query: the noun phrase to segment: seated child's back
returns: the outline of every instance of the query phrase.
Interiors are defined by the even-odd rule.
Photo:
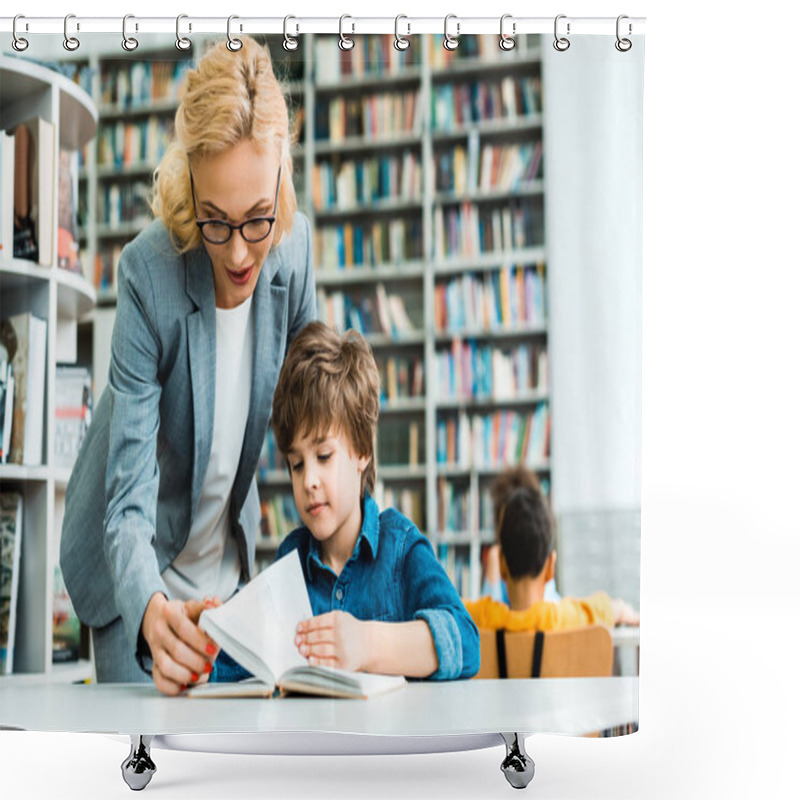
[[[477,601],[466,601],[465,605],[478,628],[503,629],[511,631],[558,630],[599,623],[611,626],[617,624],[639,624],[639,614],[621,600],[613,600],[604,592],[598,592],[587,598],[564,598],[556,602],[544,601],[545,585],[554,577],[556,554],[553,544],[553,525],[546,502],[540,491],[527,487],[514,490],[503,509],[500,527],[500,572],[507,586],[509,605],[486,596]]]

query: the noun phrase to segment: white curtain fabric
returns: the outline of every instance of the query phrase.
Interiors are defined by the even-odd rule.
[[[553,431],[551,454],[552,500],[559,527],[560,591],[578,594],[602,588],[627,597],[638,605],[641,421],[642,115],[644,40],[636,36],[630,52],[617,52],[614,37],[573,36],[568,51],[557,52],[544,37],[545,164],[546,234],[550,308],[549,337]]]

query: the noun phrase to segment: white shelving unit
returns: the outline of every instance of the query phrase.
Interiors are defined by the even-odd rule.
[[[53,252],[41,254],[46,265],[0,256],[0,289],[3,317],[28,311],[47,321],[47,349],[42,464],[36,466],[0,464],[0,478],[3,490],[18,490],[24,501],[22,550],[14,672],[50,673],[56,679],[70,680],[90,676],[91,669],[89,662],[53,666],[53,588],[68,471],[53,467],[56,364],[59,352],[74,350],[78,319],[94,307],[96,300],[95,288],[81,276],[56,267],[55,244],[57,240],[58,212],[54,208],[52,236]],[[3,129],[9,129],[33,117],[40,117],[54,124],[56,149],[76,150],[93,138],[97,125],[97,114],[90,97],[73,83],[55,72],[24,60],[0,57],[0,113]],[[55,189],[47,200],[56,206],[58,199]]]

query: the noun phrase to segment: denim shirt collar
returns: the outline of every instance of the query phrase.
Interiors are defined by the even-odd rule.
[[[374,561],[378,553],[379,531],[379,509],[377,503],[365,489],[363,501],[362,516],[362,526],[356,541],[353,552],[349,560],[358,559],[362,548],[366,547],[369,554]],[[306,574],[310,580],[312,576],[312,563],[324,569],[329,568],[324,563],[322,559],[321,547],[319,541],[311,535],[308,553],[306,560]]]

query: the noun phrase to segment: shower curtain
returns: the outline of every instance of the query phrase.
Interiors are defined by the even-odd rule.
[[[294,188],[311,230],[318,319],[340,329],[357,328],[370,342],[382,379],[375,497],[381,508],[397,508],[424,534],[461,598],[473,602],[488,594],[508,603],[508,588],[491,570],[499,536],[491,487],[513,466],[534,475],[553,521],[557,564],[545,600],[603,593],[638,612],[640,554],[642,119],[644,37],[625,50],[613,35],[559,37],[543,34],[515,35],[509,49],[498,47],[498,33],[462,35],[452,25],[457,48],[443,47],[443,35],[411,35],[405,50],[393,35],[353,33],[351,49],[340,47],[342,36],[301,32],[296,49],[284,48],[285,35],[255,35],[269,50],[290,111]],[[3,612],[14,619],[14,671],[45,673],[52,680],[93,680],[89,643],[59,579],[58,540],[69,468],[107,382],[120,253],[149,224],[153,173],[174,135],[174,116],[187,73],[213,37],[193,34],[191,49],[175,48],[175,35],[139,35],[136,49],[122,49],[119,34],[84,34],[77,49],[66,53],[61,35],[29,37],[31,46],[19,52],[3,37],[3,153],[3,221],[27,209],[39,244],[35,259],[2,228],[3,319],[26,313],[46,320],[48,349],[41,368],[47,399],[41,411],[44,436],[37,473],[2,465],[2,494],[22,503],[21,557],[7,565],[4,539]],[[299,523],[287,470],[270,431],[263,444],[255,476],[262,513],[256,537],[256,570],[271,564],[280,541]],[[17,124],[40,119],[54,142],[29,174],[32,200],[21,210],[12,144]],[[24,90],[27,65],[67,80],[90,112],[86,129],[73,126],[65,99],[54,105]],[[638,628],[615,628],[613,676],[638,677]],[[595,733],[628,734],[638,729],[638,683],[629,720]],[[69,377],[80,388],[77,401],[64,395]]]

